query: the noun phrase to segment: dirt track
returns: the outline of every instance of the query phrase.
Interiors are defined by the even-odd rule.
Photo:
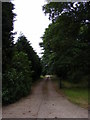
[[[71,103],[64,97],[56,92],[52,84],[51,80],[44,80],[40,82],[34,89],[32,94],[27,97],[26,97],[15,103],[5,107],[3,107],[3,118],[88,118],[88,110],[86,110],[82,108],[78,107],[78,106]]]

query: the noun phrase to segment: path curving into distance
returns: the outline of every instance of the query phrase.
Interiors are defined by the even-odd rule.
[[[66,97],[64,97],[55,91],[55,88],[54,88],[51,80],[42,80],[41,82],[36,85],[31,95],[28,96],[24,98],[13,104],[6,106],[5,105],[2,109],[3,114],[3,118],[88,118],[88,110],[87,110],[76,105],[67,100]]]

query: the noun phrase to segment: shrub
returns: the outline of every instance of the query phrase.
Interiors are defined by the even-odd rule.
[[[31,87],[32,80],[31,75],[32,75],[31,68],[31,62],[29,61],[28,60],[27,54],[26,54],[22,52],[18,53],[16,52],[13,58],[12,63],[12,68],[8,70],[4,75],[3,73],[3,89],[2,96],[3,104],[6,104],[14,102],[20,98],[24,96],[29,94]]]

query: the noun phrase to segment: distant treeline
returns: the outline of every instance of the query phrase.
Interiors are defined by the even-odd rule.
[[[2,6],[2,61],[3,59],[2,66],[2,100],[3,104],[7,104],[12,103],[24,96],[28,95],[30,92],[32,84],[32,82],[36,81],[40,77],[41,73],[41,66],[40,59],[36,53],[33,49],[26,37],[22,34],[20,36],[15,44],[14,43],[14,34],[16,34],[12,32],[13,30],[13,25],[14,19],[16,15],[11,11],[14,9],[14,5],[10,2],[4,3],[3,1]]]
[[[52,22],[46,29],[42,38],[43,42],[39,44],[43,49],[44,51],[42,59],[43,70],[43,74],[55,74],[61,78],[61,79],[66,80],[77,84],[80,83],[84,82],[86,85],[88,81],[90,76],[90,2],[74,2],[76,3],[70,2],[66,2],[68,3],[63,2],[57,3],[59,2],[50,2],[50,3],[43,6],[43,10],[45,14],[49,14],[49,18]]]

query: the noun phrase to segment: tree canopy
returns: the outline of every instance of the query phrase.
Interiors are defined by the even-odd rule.
[[[77,83],[84,79],[88,80],[90,64],[89,62],[90,60],[90,37],[89,33],[90,29],[89,22],[90,24],[90,11],[89,6],[90,8],[90,2],[86,2],[80,3],[79,2],[75,3],[68,3],[70,2],[65,3],[61,2],[62,3],[52,2],[51,3],[44,5],[43,8],[45,14],[49,14],[49,19],[53,21],[52,22],[46,29],[42,38],[43,42],[39,44],[43,47],[44,51],[44,54],[42,58],[43,70],[43,74],[55,74],[62,78],[63,79],[67,79],[70,81]]]
[[[40,77],[41,73],[41,64],[40,59],[37,54],[33,49],[31,45],[30,44],[30,43],[24,35],[23,34],[21,35],[20,36],[17,41],[15,45],[16,48],[18,52],[23,51],[24,52],[28,55],[28,59],[30,60],[32,65],[31,69],[33,73],[32,78],[33,76],[33,81],[38,79]]]

